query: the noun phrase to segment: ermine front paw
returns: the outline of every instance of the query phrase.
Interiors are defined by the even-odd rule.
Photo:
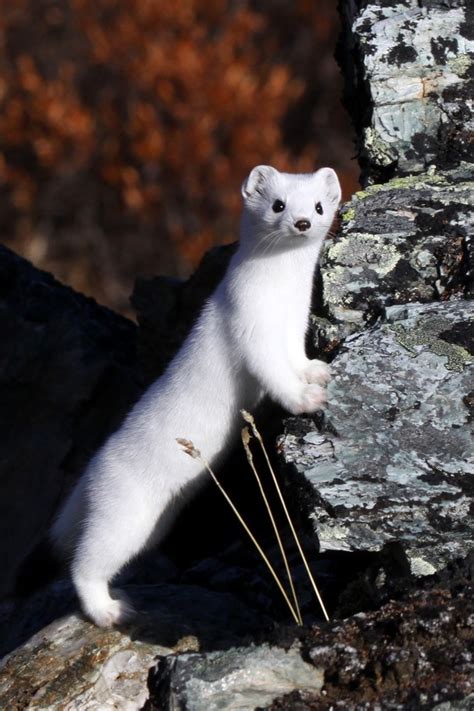
[[[301,386],[301,390],[298,395],[298,397],[293,400],[283,403],[288,411],[295,415],[299,415],[305,413],[311,413],[325,406],[327,399],[326,390],[318,384],[307,384]]]
[[[324,407],[327,402],[327,394],[324,388],[317,384],[309,384],[304,389],[301,404],[301,413],[311,413]]]
[[[303,376],[307,383],[313,384],[317,384],[322,386],[327,384],[331,378],[331,372],[329,366],[323,361],[314,359],[307,365],[303,373]]]

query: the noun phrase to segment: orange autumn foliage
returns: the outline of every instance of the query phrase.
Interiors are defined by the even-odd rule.
[[[281,169],[310,170],[323,161],[340,169],[341,155],[330,161],[325,138],[316,134],[318,106],[327,112],[328,79],[318,62],[319,43],[330,50],[336,19],[330,1],[315,3],[304,0],[273,3],[183,0],[142,0],[132,3],[122,0],[20,0],[10,3],[2,1],[0,17],[0,189],[4,207],[0,209],[3,240],[80,289],[123,311],[136,272],[187,274],[210,245],[236,239],[240,206],[239,185],[251,166],[270,162]],[[325,117],[333,135],[339,124],[347,130],[344,118]],[[312,97],[319,83],[324,89],[321,104]],[[355,168],[342,177],[351,189]]]

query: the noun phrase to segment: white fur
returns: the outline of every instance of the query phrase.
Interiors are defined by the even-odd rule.
[[[185,489],[187,494],[203,472],[200,462],[185,455],[175,440],[179,437],[190,439],[209,461],[215,462],[240,428],[240,408],[253,410],[265,392],[293,414],[311,412],[324,405],[329,370],[323,362],[306,358],[304,345],[315,265],[324,239],[330,227],[340,199],[340,188],[335,172],[326,167],[313,174],[301,175],[283,174],[268,166],[257,166],[242,187],[244,203],[240,244],[219,287],[208,301],[192,331],[164,374],[147,390],[120,428],[98,451],[62,509],[51,531],[54,544],[66,554],[72,555],[71,575],[84,611],[99,626],[109,626],[124,621],[132,610],[122,595],[109,595],[109,581],[128,561],[144,549],[162,539],[174,517]],[[309,229],[301,233],[294,224],[303,219],[312,223]],[[271,207],[276,199],[285,203],[285,210],[276,214]],[[320,216],[314,208],[319,201],[325,211]]]

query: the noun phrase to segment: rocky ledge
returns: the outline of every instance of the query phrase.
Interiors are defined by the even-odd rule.
[[[474,705],[473,624],[472,568],[465,564],[451,567],[440,576],[425,580],[415,593],[407,590],[375,612],[361,613],[326,627],[319,626],[305,629],[295,636],[295,631],[278,628],[270,644],[207,654],[189,653],[181,657],[161,657],[149,677],[150,698],[145,707],[146,711],[160,711],[167,709],[198,711],[233,709],[257,709],[261,711],[362,711],[366,710],[407,711],[468,711]],[[291,692],[276,692],[290,685],[295,686]]]
[[[366,331],[349,337],[332,364],[333,379],[328,388],[329,405],[324,417],[317,420],[290,418],[278,445],[286,464],[292,464],[302,479],[299,508],[304,507],[314,529],[321,551],[380,551],[389,543],[397,543],[413,574],[427,575],[441,569],[450,561],[466,555],[472,546],[474,522],[468,518],[473,505],[474,463],[471,456],[472,378],[474,360],[473,335],[474,303],[464,300],[420,305],[416,304],[388,307],[384,320]]]

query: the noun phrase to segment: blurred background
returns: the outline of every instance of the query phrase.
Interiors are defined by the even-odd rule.
[[[128,301],[136,274],[187,277],[210,246],[234,241],[238,235],[241,181],[255,164],[268,163],[282,170],[309,171],[327,164],[338,171],[346,200],[359,185],[352,128],[341,103],[342,79],[333,55],[340,27],[335,0],[133,0],[0,0],[0,241],[76,289],[129,316],[133,316]]]

